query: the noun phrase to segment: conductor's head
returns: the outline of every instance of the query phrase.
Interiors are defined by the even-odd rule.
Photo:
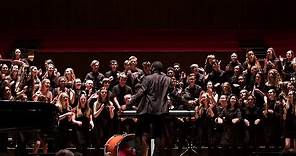
[[[158,73],[162,72],[163,66],[161,62],[159,61],[154,61],[152,64],[151,69],[152,71]]]

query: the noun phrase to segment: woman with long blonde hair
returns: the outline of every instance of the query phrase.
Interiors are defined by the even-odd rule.
[[[113,121],[115,107],[114,106],[110,99],[109,91],[104,87],[103,87],[98,91],[98,95],[97,100],[93,105],[94,119],[95,126],[94,133],[96,140],[96,148],[98,148],[102,147],[109,137],[111,137],[114,130],[113,126],[114,120]]]
[[[32,101],[37,101],[38,97],[41,95],[45,96],[47,98],[47,102],[51,102],[52,100],[52,92],[49,90],[50,86],[50,80],[48,79],[43,79],[41,83],[41,86],[38,91],[34,94],[32,99],[34,100]]]
[[[213,96],[211,92],[210,93],[206,92],[201,92],[200,96],[199,97],[199,102],[198,106],[195,107],[196,117],[197,119],[195,123],[196,125],[197,134],[196,135],[197,143],[201,145],[208,144],[208,143],[213,144],[211,135],[213,134],[211,130],[213,129],[214,123],[214,117],[215,115],[214,110],[216,103],[216,102],[212,96]]]
[[[280,85],[282,81],[281,77],[279,73],[276,69],[272,69],[268,71],[267,80],[267,82],[265,84],[265,92],[266,92],[270,89],[274,89],[276,93],[276,95],[279,95],[281,91],[281,89]]]
[[[249,49],[250,50],[247,50],[246,56],[246,60],[243,64],[243,69],[244,67],[245,72],[251,71],[251,67],[254,66],[256,66],[259,71],[261,68],[261,66],[255,54],[254,55],[254,51]]]
[[[79,99],[78,104],[74,110],[73,109],[74,114],[72,117],[72,121],[75,125],[76,134],[77,140],[77,147],[79,151],[86,155],[88,145],[90,138],[89,129],[91,129],[95,126],[94,125],[92,117],[92,111],[88,104],[87,100],[87,96],[86,93],[84,93],[80,95]]]
[[[59,111],[58,128],[58,146],[60,149],[65,148],[69,145],[69,141],[71,141],[73,137],[74,134],[68,131],[69,129],[73,129],[72,116],[75,114],[72,112],[72,108],[70,106],[69,101],[69,97],[67,93],[63,92],[58,95],[57,101],[55,105],[56,105]]]
[[[70,88],[72,88],[75,80],[76,78],[74,71],[72,68],[67,68],[64,72],[64,76],[66,79],[66,85]]]

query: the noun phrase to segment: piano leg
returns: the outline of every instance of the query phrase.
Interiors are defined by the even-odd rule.
[[[4,132],[0,132],[0,153],[3,152],[7,152],[8,140],[8,133]]]
[[[17,138],[17,143],[16,152],[16,156],[23,156],[27,155],[26,146],[26,141],[24,136],[22,132],[20,131],[18,131],[17,134],[18,135]]]

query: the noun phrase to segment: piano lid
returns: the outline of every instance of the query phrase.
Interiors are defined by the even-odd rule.
[[[26,129],[30,130],[35,129],[52,128],[56,126],[58,121],[58,109],[55,105],[47,103],[35,102],[29,102],[9,101],[0,101],[0,130],[11,130],[16,129],[14,130]]]

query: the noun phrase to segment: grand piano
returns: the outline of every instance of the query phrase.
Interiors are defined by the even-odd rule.
[[[2,150],[7,148],[7,133],[17,133],[17,140],[17,144],[16,155],[26,155],[26,146],[24,140],[27,138],[24,138],[23,132],[34,131],[39,131],[43,129],[49,130],[53,130],[58,124],[58,109],[55,105],[47,103],[35,102],[26,102],[10,101],[6,101],[0,100],[0,149]]]

